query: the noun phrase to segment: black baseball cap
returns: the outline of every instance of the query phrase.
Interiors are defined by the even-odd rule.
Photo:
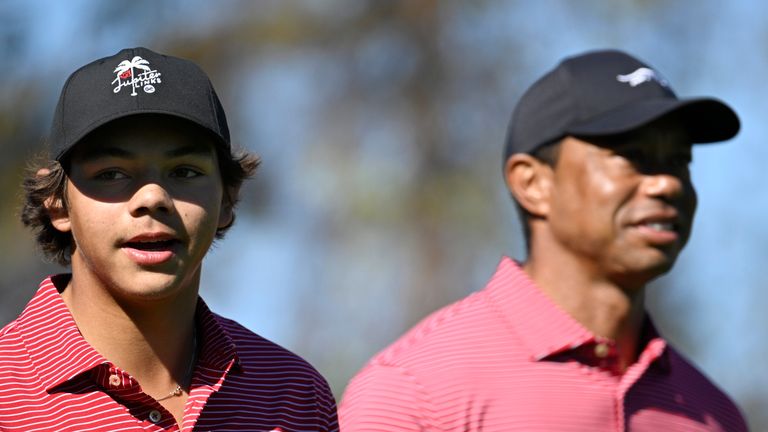
[[[54,115],[49,141],[55,159],[60,160],[82,139],[97,128],[117,119],[138,114],[155,114],[175,116],[189,121],[209,131],[218,143],[226,149],[230,150],[230,137],[226,117],[220,101],[208,77],[199,66],[188,60],[161,54],[142,47],[124,49],[112,56],[97,60],[82,67],[70,75],[63,88]]]
[[[737,115],[728,105],[715,98],[679,99],[663,76],[650,66],[628,54],[617,50],[601,50],[588,52],[565,59],[536,82],[524,93],[513,112],[506,139],[505,160],[515,153],[530,153],[543,145],[554,142],[567,136],[586,137],[612,136],[632,131],[653,121],[669,115],[681,122],[693,143],[710,143],[730,139],[738,133],[740,125]]]

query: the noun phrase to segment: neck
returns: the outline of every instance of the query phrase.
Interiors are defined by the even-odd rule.
[[[568,260],[552,260],[554,254],[548,254],[544,260],[532,254],[529,260],[523,265],[523,269],[540,288],[546,294],[561,308],[582,325],[596,335],[615,341],[619,354],[620,364],[625,368],[636,361],[638,353],[638,347],[644,315],[644,287],[624,287],[598,274],[588,271],[579,263]]]
[[[73,277],[62,296],[85,340],[107,359],[136,378],[141,385],[144,392],[156,398],[164,397],[179,384],[183,387],[188,385],[188,372],[193,356],[193,340],[194,316],[197,300],[197,284],[187,289],[179,290],[180,294],[169,298],[140,301],[126,301],[114,294],[114,290],[85,272],[78,272],[73,264]],[[199,273],[193,280],[199,280]]]

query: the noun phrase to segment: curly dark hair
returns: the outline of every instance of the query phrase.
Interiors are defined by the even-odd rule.
[[[48,207],[67,207],[66,198],[66,188],[67,176],[60,164],[56,161],[43,156],[39,156],[28,164],[26,173],[23,183],[25,198],[21,213],[21,222],[33,231],[38,245],[46,257],[63,265],[68,265],[72,250],[72,234],[58,231],[52,224],[48,211]],[[47,170],[46,174],[37,174],[43,170]]]
[[[46,153],[37,156],[28,164],[23,183],[23,188],[25,197],[20,216],[22,223],[33,231],[38,245],[46,258],[63,266],[69,265],[73,249],[73,238],[71,232],[61,232],[53,226],[49,212],[50,208],[67,208],[67,198],[66,194],[67,176],[65,167]],[[234,208],[238,201],[238,195],[232,196],[231,191],[238,190],[244,181],[252,176],[262,161],[257,155],[244,150],[225,151],[216,145],[218,161],[226,198]],[[234,212],[230,223],[216,231],[216,239],[221,239],[235,221]]]

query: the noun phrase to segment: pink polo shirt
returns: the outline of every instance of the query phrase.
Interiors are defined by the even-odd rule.
[[[201,299],[198,303],[196,318],[201,351],[194,370],[189,398],[184,409],[184,425],[177,425],[172,415],[150,396],[144,393],[135,378],[100,355],[82,336],[56,288],[66,286],[68,276],[59,276],[44,280],[37,293],[17,319],[0,330],[0,431],[79,431],[202,431],[325,432],[338,431],[334,398],[325,380],[316,370],[300,357],[253,333],[236,323],[212,313]]]
[[[739,411],[729,398],[656,334],[650,320],[646,320],[642,351],[637,361],[622,374],[618,370],[616,351],[612,341],[598,338],[568,315],[543,294],[514,261],[504,258],[485,289],[434,313],[368,362],[348,386],[339,410],[341,431],[499,431],[580,431],[690,432],[703,431],[739,432],[748,430]]]

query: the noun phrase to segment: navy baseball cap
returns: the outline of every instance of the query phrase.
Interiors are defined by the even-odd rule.
[[[112,56],[97,60],[82,67],[70,75],[63,88],[54,115],[49,141],[55,159],[60,160],[82,139],[97,128],[117,119],[138,114],[158,114],[175,116],[192,122],[211,132],[216,141],[226,149],[230,150],[230,136],[225,113],[218,97],[208,77],[199,66],[188,60],[157,53],[142,47],[124,49]]]
[[[679,99],[663,76],[650,66],[624,52],[613,50],[602,50],[589,52],[567,58],[537,81],[524,93],[513,113],[506,138],[505,161],[514,153],[530,153],[543,145],[554,142],[567,136],[594,137],[617,135],[632,131],[653,121],[672,114],[681,122],[693,143],[710,143],[730,139],[738,133],[740,125],[737,115],[728,105],[715,98]]]

